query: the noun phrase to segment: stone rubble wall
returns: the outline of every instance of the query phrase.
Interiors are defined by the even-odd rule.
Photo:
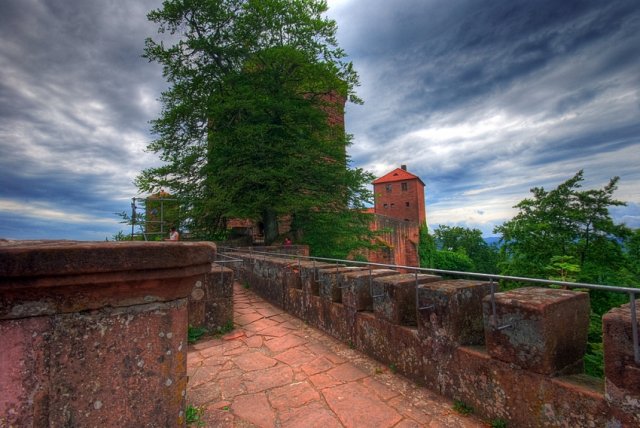
[[[389,269],[361,268],[274,256],[233,253],[244,262],[235,267],[238,279],[263,297],[304,321],[384,363],[415,381],[450,398],[463,401],[487,419],[502,419],[517,427],[640,427],[640,368],[633,361],[629,304],[613,310],[603,318],[605,354],[606,392],[600,381],[582,374],[589,319],[589,294],[583,292],[532,287],[497,293],[491,298],[491,284],[481,281],[443,279],[433,275],[402,274]]]

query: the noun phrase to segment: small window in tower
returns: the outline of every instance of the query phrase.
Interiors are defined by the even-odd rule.
[[[386,209],[388,208],[388,204],[385,203],[383,206],[385,210]]]
[[[408,207],[410,206],[410,202],[405,202],[405,206]]]
[[[391,192],[392,190],[392,186],[391,184],[387,184],[386,186],[386,190],[387,192]]]
[[[395,206],[395,204],[393,203],[391,203],[391,208],[394,208]]]
[[[408,183],[406,182],[402,182],[401,185],[401,190],[403,191],[407,191],[408,189]]]

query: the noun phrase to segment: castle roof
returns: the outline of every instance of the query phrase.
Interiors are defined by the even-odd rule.
[[[416,179],[424,186],[425,186],[424,182],[417,176],[401,168],[396,168],[396,169],[377,179],[373,181],[373,184],[392,183],[390,182],[404,181]]]

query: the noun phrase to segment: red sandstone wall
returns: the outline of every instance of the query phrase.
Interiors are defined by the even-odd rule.
[[[380,249],[369,253],[368,260],[375,263],[381,263],[398,265],[403,266],[412,266],[419,267],[419,261],[417,255],[417,248],[419,236],[419,225],[414,222],[409,222],[380,215],[373,215],[374,219],[371,226],[372,230],[385,231],[377,238],[386,244],[387,248]]]
[[[492,315],[489,284],[476,281],[443,281],[431,275],[394,275],[393,271],[381,270],[351,270],[331,264],[236,253],[244,262],[237,275],[257,292],[309,324],[322,330],[387,364],[394,364],[400,372],[448,397],[462,401],[474,407],[479,414],[489,419],[500,418],[517,427],[565,426],[569,427],[640,427],[640,390],[635,382],[628,383],[640,369],[632,360],[629,334],[631,330],[628,304],[604,318],[605,342],[607,395],[605,395],[595,379],[562,374],[575,372],[581,366],[589,314],[588,294],[563,290],[531,288],[496,294],[496,316]],[[563,328],[557,330],[558,320],[562,320]]]
[[[400,220],[407,220],[421,224],[426,222],[425,209],[424,187],[417,178],[409,180],[374,184],[375,203],[375,213]],[[406,183],[408,190],[402,190],[402,183]],[[387,186],[391,186],[391,191],[387,190]]]

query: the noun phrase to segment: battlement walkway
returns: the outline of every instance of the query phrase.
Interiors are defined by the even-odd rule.
[[[204,408],[203,420],[206,427],[294,427],[307,428],[358,427],[395,428],[424,427],[485,427],[489,425],[472,416],[463,416],[452,410],[453,402],[413,383],[394,372],[393,368],[385,366],[286,313],[236,283],[234,287],[234,312],[235,330],[221,338],[208,340],[190,346],[188,353],[188,377],[187,404]]]

